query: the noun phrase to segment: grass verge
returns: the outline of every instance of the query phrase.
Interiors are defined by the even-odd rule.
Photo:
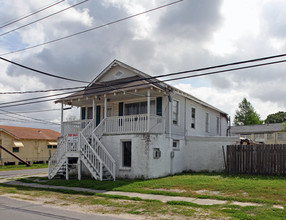
[[[48,164],[34,164],[29,167],[25,165],[14,165],[0,166],[0,171],[4,171],[17,170],[32,169],[48,168]]]
[[[178,175],[158,179],[144,180],[127,180],[105,181],[97,181],[88,179],[79,181],[77,180],[49,180],[45,178],[36,178],[22,179],[23,182],[37,182],[43,184],[64,186],[71,187],[80,187],[98,190],[117,191],[133,192],[151,194],[157,194],[171,196],[181,196],[207,199],[228,200],[233,200],[243,202],[249,202],[275,204],[286,205],[286,177],[276,176],[263,176],[235,175],[227,176],[223,174],[213,173],[187,173]]]

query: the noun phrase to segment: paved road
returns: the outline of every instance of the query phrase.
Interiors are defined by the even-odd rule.
[[[59,209],[24,201],[8,198],[0,195],[0,219],[19,220],[17,219],[26,220],[58,220],[56,219],[65,220],[110,220],[118,220],[123,218],[114,217],[110,216],[106,216],[90,214],[75,212],[67,210]]]
[[[48,168],[43,168],[41,169],[32,169],[20,170],[4,171],[0,171],[0,178],[4,178],[16,176],[27,175],[35,175],[47,173],[46,174],[48,173]]]

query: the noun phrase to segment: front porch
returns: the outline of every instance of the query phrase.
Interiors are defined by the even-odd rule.
[[[152,133],[157,134],[155,133],[162,134],[164,131],[164,117],[155,115],[139,114],[141,115],[117,116],[109,117],[105,118],[102,122],[101,129],[103,134],[125,134],[146,133]],[[81,120],[75,121],[63,122],[62,127],[62,136],[74,137],[78,137],[80,132],[86,128],[89,123],[93,123],[91,128],[94,129],[96,128],[96,121],[91,119],[86,120]]]

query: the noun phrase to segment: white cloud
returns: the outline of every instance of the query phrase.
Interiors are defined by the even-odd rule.
[[[285,52],[286,46],[286,33],[285,28],[286,13],[284,0],[266,0],[260,1],[234,0],[230,1],[224,0],[188,0],[157,11],[55,43],[7,56],[7,58],[25,65],[47,72],[71,78],[86,80],[91,80],[114,59],[118,59],[147,73],[155,75],[192,69],[271,55]],[[206,77],[193,80],[184,80],[183,84],[175,83],[185,90],[233,116],[240,101],[245,97],[252,103],[259,114],[264,118],[271,113],[279,111],[286,111],[285,92],[286,69],[285,64],[277,65],[221,74],[216,76]],[[5,53],[9,51],[55,39],[115,20],[167,3],[163,1],[103,0],[105,1],[90,1],[63,13],[18,31],[13,34],[0,38],[0,52]],[[51,78],[1,62],[1,71],[0,91],[26,90],[78,86],[78,84]],[[4,21],[24,14],[43,6],[42,1],[28,0],[24,2],[13,0],[1,2],[0,13],[0,20]],[[66,1],[54,8],[32,18],[35,19],[73,4],[77,1]],[[55,113],[38,115],[54,121],[59,121],[59,115]],[[40,106],[52,108],[53,103],[47,103]],[[6,96],[0,100],[17,99]],[[24,106],[27,110],[38,106]],[[20,98],[30,98],[29,94]]]

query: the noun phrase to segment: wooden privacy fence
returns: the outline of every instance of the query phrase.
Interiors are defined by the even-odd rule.
[[[286,145],[231,145],[227,146],[226,163],[226,171],[229,173],[255,174],[265,174],[270,175],[277,174],[286,175]]]

